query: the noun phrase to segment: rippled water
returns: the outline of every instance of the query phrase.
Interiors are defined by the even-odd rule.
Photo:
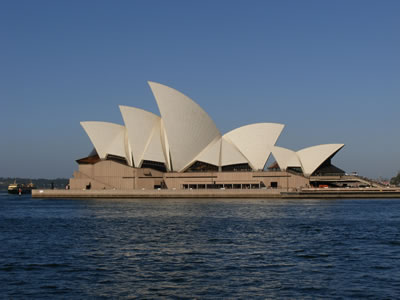
[[[234,298],[278,298],[282,299],[333,298],[391,299],[400,298],[400,200],[212,200],[190,199],[168,200],[44,200],[0,194],[0,296],[7,299],[58,298],[195,298],[199,299]]]

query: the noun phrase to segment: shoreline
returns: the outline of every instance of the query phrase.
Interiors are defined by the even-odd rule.
[[[355,199],[397,198],[400,199],[400,188],[309,188],[296,191],[288,191],[285,189],[259,189],[237,190],[233,189],[225,190],[169,190],[58,190],[42,189],[32,190],[32,198],[218,198],[253,198],[276,199]]]

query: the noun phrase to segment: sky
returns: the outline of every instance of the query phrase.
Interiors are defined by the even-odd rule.
[[[212,118],[222,133],[247,124],[261,122],[278,122],[286,125],[276,145],[294,150],[325,143],[344,143],[345,147],[333,158],[332,163],[348,172],[355,172],[371,178],[391,178],[400,170],[400,1],[339,0],[335,1],[304,0],[250,1],[172,1],[41,1],[1,0],[0,8],[0,177],[69,178],[77,168],[76,159],[87,156],[93,147],[80,125],[80,121],[105,121],[123,124],[118,105],[134,106],[160,114],[147,82],[154,81],[173,87],[196,101]]]

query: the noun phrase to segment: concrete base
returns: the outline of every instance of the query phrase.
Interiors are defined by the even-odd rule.
[[[362,198],[366,199],[373,198],[400,198],[400,189],[396,188],[376,189],[367,188],[341,189],[332,188],[330,189],[304,189],[294,192],[289,192],[284,189],[274,189],[220,190],[213,190],[209,189],[201,190],[128,190],[32,190],[32,197],[37,198],[217,198],[243,198],[286,199],[346,199]]]
[[[400,198],[400,188],[381,188],[383,189],[375,188],[309,188],[294,192],[282,192],[281,195],[283,199],[367,199],[390,198]]]
[[[37,198],[281,198],[281,189],[269,189],[239,190],[213,190],[209,189],[199,190],[166,190],[160,189],[162,190],[36,190],[32,192],[32,197]]]

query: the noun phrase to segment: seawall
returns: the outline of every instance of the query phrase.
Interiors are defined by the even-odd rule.
[[[232,190],[213,190],[209,189],[199,190],[164,190],[159,190],[36,190],[32,191],[32,197],[37,198],[281,198],[280,190]]]
[[[291,192],[282,192],[281,194],[282,198],[289,199],[351,199],[359,198],[360,199],[366,199],[389,198],[400,198],[400,188],[310,188],[308,189],[302,189],[301,191]]]
[[[349,199],[359,198],[361,199],[382,198],[400,198],[400,188],[395,188],[373,189],[372,188],[340,189],[321,189],[315,188],[289,192],[283,189],[252,189],[238,190],[234,189],[224,190],[213,190],[209,189],[199,190],[46,190],[40,189],[32,191],[32,198],[253,198],[276,199]]]

